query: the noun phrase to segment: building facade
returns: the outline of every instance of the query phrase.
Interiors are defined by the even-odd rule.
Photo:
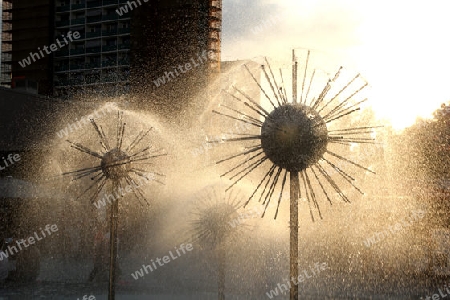
[[[10,65],[11,70],[4,68],[2,72],[3,78],[2,83],[6,83],[9,71],[10,82],[9,83],[12,88],[19,88],[45,95],[51,94],[53,90],[52,67],[53,61],[51,56],[43,56],[29,64],[18,64],[32,54],[38,52],[39,47],[50,44],[53,39],[53,12],[51,0],[19,1],[21,0],[7,0],[3,2],[3,21],[2,36],[6,39],[3,39],[2,46],[3,66]]]
[[[78,90],[91,94],[98,92],[110,94],[120,94],[129,92],[130,56],[130,13],[118,13],[121,6],[126,5],[126,0],[86,0],[56,0],[55,39],[71,32],[79,32],[80,38],[73,42],[67,47],[55,52],[54,65],[54,96],[62,96],[71,94]]]
[[[196,90],[200,82],[204,82],[210,72],[220,73],[220,48],[221,0],[157,0],[153,1],[139,0],[40,0],[31,1],[4,0],[2,14],[3,20],[2,33],[2,62],[1,81],[3,86],[33,88],[38,93],[62,98],[80,94],[89,94],[116,95],[127,94],[131,91],[156,91],[155,80],[173,72],[181,63],[184,67],[193,58],[192,72],[183,72],[183,76],[171,75],[165,88],[158,89],[159,94],[169,98],[190,97],[186,92],[186,84],[194,87],[188,90]],[[78,38],[68,41],[68,37],[75,33]],[[52,44],[59,45],[52,51],[48,50]]]
[[[1,11],[0,22],[0,26],[2,33],[0,39],[1,48],[0,53],[0,86],[7,87],[11,87],[11,82],[12,50],[12,16],[11,11],[12,5],[11,0],[4,0],[0,6]]]
[[[132,93],[146,98],[150,94],[161,99],[148,104],[156,106],[152,108],[172,114],[185,110],[198,111],[200,104],[205,103],[206,99],[197,99],[207,97],[205,90],[211,80],[211,74],[220,74],[220,37],[222,6],[221,1],[215,0],[155,0],[149,1],[133,11],[132,24],[132,46],[131,69]]]

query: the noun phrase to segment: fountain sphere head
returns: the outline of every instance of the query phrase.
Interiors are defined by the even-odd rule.
[[[107,179],[118,180],[127,176],[131,168],[131,161],[129,156],[123,151],[117,148],[115,148],[104,154],[104,155],[101,161],[101,168],[103,172]]]
[[[285,104],[272,111],[263,124],[261,130],[261,142],[264,153],[274,164],[291,172],[300,172],[321,159],[327,148],[328,131],[325,122],[317,112],[308,106],[300,104]]]

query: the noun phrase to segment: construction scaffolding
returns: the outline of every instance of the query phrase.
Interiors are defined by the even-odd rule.
[[[222,16],[222,0],[211,0],[209,8],[209,34],[208,39],[209,61],[209,72],[220,74],[221,50],[221,38]]]
[[[4,0],[1,7],[2,11],[1,27],[2,31],[1,42],[1,55],[0,78],[0,86],[7,87],[11,87],[11,83],[12,51],[12,0]]]

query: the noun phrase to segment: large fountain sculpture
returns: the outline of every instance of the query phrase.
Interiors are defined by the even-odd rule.
[[[313,89],[316,69],[308,76],[308,68],[311,52],[307,50],[302,81],[298,79],[298,63],[295,50],[293,50],[292,73],[292,98],[288,98],[284,84],[282,71],[280,68],[280,79],[277,80],[267,59],[261,66],[261,77],[265,78],[272,95],[268,93],[261,82],[246,64],[245,67],[262,94],[262,98],[272,107],[271,111],[265,108],[258,99],[252,98],[243,89],[233,86],[233,92],[226,92],[231,98],[236,106],[222,105],[223,111],[213,110],[217,114],[255,127],[261,132],[257,134],[241,134],[237,137],[223,138],[211,142],[230,142],[249,141],[257,143],[248,145],[244,151],[216,162],[219,164],[245,157],[244,161],[232,167],[225,175],[230,176],[229,180],[234,180],[229,189],[266,162],[268,162],[269,168],[243,207],[262,189],[259,199],[265,207],[263,217],[280,180],[281,186],[274,218],[276,219],[288,175],[290,182],[290,279],[299,277],[298,266],[299,255],[298,248],[298,211],[299,199],[303,196],[308,203],[312,220],[314,221],[313,206],[321,219],[322,217],[315,185],[319,186],[327,200],[332,204],[333,192],[346,202],[350,201],[326,168],[330,168],[359,192],[364,193],[354,184],[355,178],[342,169],[341,163],[352,165],[370,173],[374,172],[341,154],[331,150],[330,144],[348,146],[360,143],[374,143],[374,138],[370,136],[376,127],[369,126],[328,128],[337,121],[360,110],[360,105],[368,99],[357,99],[360,92],[369,84],[358,74],[338,87],[337,82],[344,68],[339,68],[333,77],[329,78],[321,90],[313,97],[309,97]],[[298,299],[298,284],[292,284],[290,288],[290,300]],[[326,187],[326,182],[331,188],[331,192]],[[363,81],[355,87],[357,81]]]
[[[129,187],[133,187],[132,190],[138,200],[143,204],[150,205],[136,181],[140,178],[149,181],[153,180],[162,183],[156,176],[164,176],[163,174],[147,171],[142,169],[142,165],[155,158],[167,155],[162,149],[157,149],[152,145],[145,145],[140,149],[135,150],[152,130],[152,128],[140,132],[130,144],[125,148],[123,143],[126,125],[123,120],[123,112],[118,111],[118,116],[116,141],[111,144],[102,127],[93,119],[90,120],[98,136],[102,149],[100,152],[92,150],[79,143],[72,142],[68,140],[72,148],[96,158],[100,159],[100,164],[89,168],[84,168],[62,174],[72,176],[76,180],[89,176],[93,182],[78,198],[81,197],[90,191],[94,191],[89,198],[92,203],[96,201],[100,193],[108,182],[112,184],[111,196],[116,191],[120,189],[128,190]],[[118,243],[119,196],[112,201],[109,199],[111,205],[110,209],[110,256],[108,300],[115,300],[115,288],[117,267]]]

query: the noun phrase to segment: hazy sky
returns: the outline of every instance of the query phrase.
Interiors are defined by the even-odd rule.
[[[450,17],[450,0],[410,1],[380,0],[376,1],[340,0],[223,0],[224,12],[223,19],[223,60],[250,59],[261,55],[279,59],[290,59],[290,49],[300,47],[319,50],[338,63],[361,72],[371,85],[371,102],[379,117],[389,118],[395,127],[400,128],[412,124],[418,116],[428,116],[443,103],[450,100]]]

